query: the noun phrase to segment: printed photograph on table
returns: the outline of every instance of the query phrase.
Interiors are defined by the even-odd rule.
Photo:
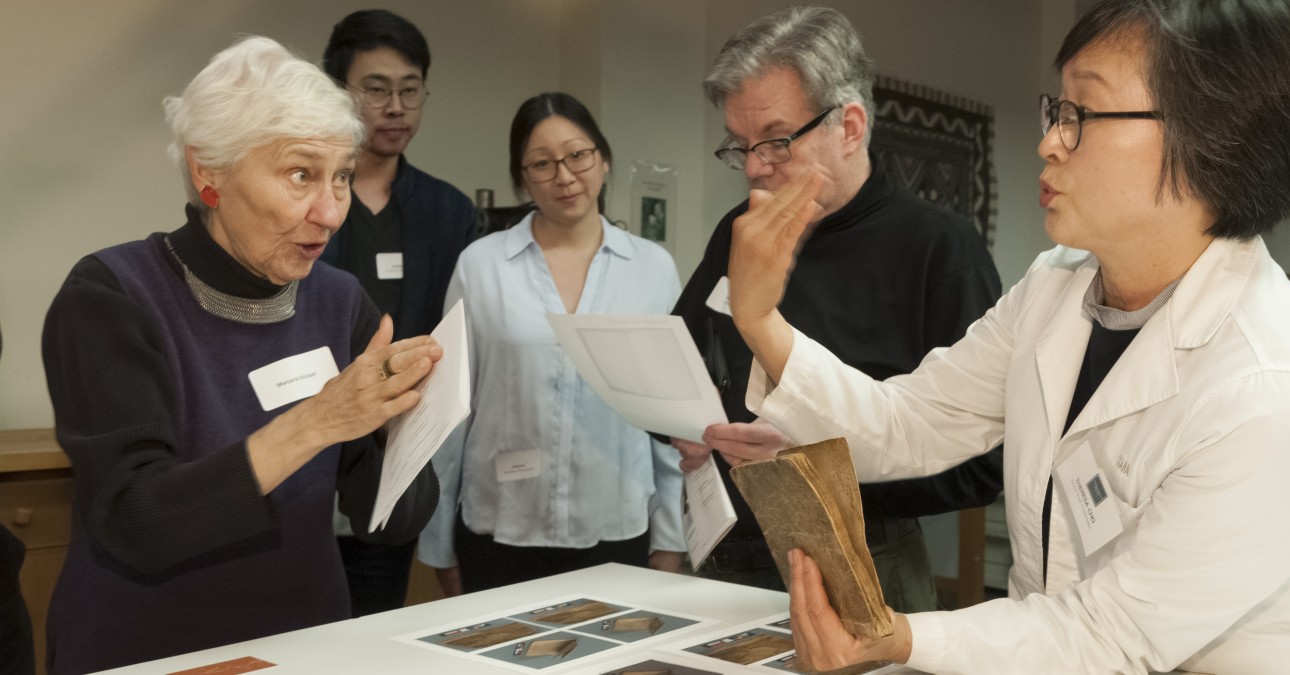
[[[668,633],[680,629],[695,625],[697,620],[668,615],[653,611],[639,610],[571,628],[571,630],[601,635],[615,640],[629,643]]]
[[[710,626],[716,620],[694,616],[686,616],[599,598],[572,595],[500,610],[492,614],[395,636],[390,639],[422,648],[452,653],[466,660],[500,666],[522,672],[540,671],[553,674],[568,672],[588,673],[601,666],[586,666],[581,660],[594,654],[599,662],[616,652],[628,659],[633,651],[638,655],[631,663],[643,659],[639,655],[643,645],[661,644],[684,639],[684,632]]]
[[[890,673],[898,672],[903,666],[887,661],[880,662],[866,662],[852,665],[836,671],[829,671],[837,675],[883,675]],[[806,668],[800,664],[796,654],[792,653],[760,664],[761,666],[772,670],[793,673],[813,674],[817,672]]]
[[[813,672],[799,667],[792,640],[791,620],[787,613],[779,613],[720,633],[710,634],[688,642],[668,644],[664,649],[686,655],[692,654],[734,665],[734,670],[725,665],[713,667],[720,673],[806,673]],[[883,675],[900,672],[902,665],[883,662],[869,662],[838,671],[838,675]]]
[[[792,652],[794,648],[791,635],[763,627],[756,627],[706,641],[686,648],[685,651],[720,660],[743,665],[750,665]]]
[[[777,628],[791,632],[791,617],[786,615],[781,619],[769,622],[765,625],[772,628]]]
[[[585,598],[581,598],[534,609],[520,614],[513,615],[512,618],[523,621],[537,623],[553,627],[565,627],[590,621],[628,610],[630,607]]]
[[[800,666],[798,657],[795,652],[784,656],[776,658],[763,664],[766,667],[771,669],[797,673],[802,672],[811,672],[806,670]]]
[[[503,618],[490,621],[481,622],[417,638],[419,641],[465,651],[474,651],[533,636],[549,630],[544,627]]]
[[[189,669],[173,672],[166,675],[242,675],[246,673],[268,669],[275,668],[276,664],[253,657],[247,656]]]
[[[619,667],[613,667],[609,670],[599,671],[598,675],[724,675],[718,671],[709,670],[656,659],[649,659]]]
[[[480,656],[529,669],[540,670],[562,665],[620,646],[620,643],[611,642],[580,634],[558,631],[532,639],[500,647],[480,653]]]

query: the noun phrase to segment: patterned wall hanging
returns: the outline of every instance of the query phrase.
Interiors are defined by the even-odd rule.
[[[989,106],[928,88],[880,76],[874,86],[876,116],[870,148],[875,160],[885,169],[889,177],[921,197],[965,216],[975,224],[988,246],[992,246],[997,194],[992,158],[993,112]]]

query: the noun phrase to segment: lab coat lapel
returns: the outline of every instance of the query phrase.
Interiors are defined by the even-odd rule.
[[[1050,441],[1053,446],[1061,437],[1072,399],[1075,385],[1091,330],[1091,320],[1080,310],[1084,295],[1097,270],[1096,260],[1090,256],[1089,262],[1078,268],[1073,278],[1055,304],[1048,324],[1036,341],[1035,352],[1036,368],[1039,378]]]
[[[1177,394],[1179,388],[1172,327],[1170,316],[1175,308],[1168,302],[1140,330],[1095,391],[1069,430],[1070,435],[1134,413]],[[1054,463],[1061,463],[1064,453],[1059,453]]]
[[[1197,260],[1179,283],[1170,299],[1144,326],[1115,364],[1070,429],[1071,434],[1101,425],[1134,413],[1177,394],[1179,390],[1178,357],[1180,351],[1201,347],[1209,341],[1224,322],[1239,299],[1263,244],[1260,238],[1247,242],[1215,240]]]

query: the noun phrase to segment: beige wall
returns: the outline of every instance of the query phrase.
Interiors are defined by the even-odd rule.
[[[181,2],[177,0],[49,0],[22,2],[6,2],[0,36],[7,57],[0,60],[4,104],[0,109],[0,319],[5,347],[0,363],[0,428],[47,426],[53,423],[39,353],[39,333],[48,304],[74,261],[93,250],[177,226],[183,213],[181,185],[166,155],[167,135],[159,101],[180,89],[235,33],[267,34],[316,61],[334,22],[360,5],[336,0]],[[597,116],[617,155],[609,212],[611,218],[628,219],[631,163],[640,158],[675,165],[678,171],[676,260],[684,279],[698,262],[709,233],[724,212],[745,196],[742,178],[710,157],[723,135],[720,116],[703,101],[698,82],[722,43],[737,28],[784,3],[780,0],[392,0],[383,4],[422,27],[434,54],[426,119],[408,154],[411,161],[472,194],[476,188],[493,188],[501,205],[513,202],[506,172],[506,137],[511,115],[522,100],[536,92],[563,89],[583,99]],[[1082,0],[900,0],[830,1],[856,24],[880,72],[988,103],[995,108],[999,198],[995,256],[1006,286],[1016,281],[1036,254],[1049,246],[1036,202],[1035,95],[1055,88],[1047,65]]]
[[[0,428],[49,426],[53,422],[40,357],[39,336],[46,309],[70,268],[81,257],[103,247],[173,228],[182,222],[183,187],[165,151],[169,141],[160,104],[163,96],[178,93],[208,60],[241,32],[268,35],[317,62],[333,24],[360,4],[330,0],[182,2],[175,0],[43,0],[39,2],[6,2],[0,34],[6,57],[0,60],[0,80],[6,87],[0,112],[0,281],[0,326],[4,334],[4,352],[0,362]],[[422,127],[409,152],[412,161],[472,194],[476,187],[493,187],[507,204],[506,135],[512,112],[527,95],[560,87],[560,19],[557,2],[522,0],[427,2],[399,0],[384,4],[419,24],[432,46],[431,96]]]

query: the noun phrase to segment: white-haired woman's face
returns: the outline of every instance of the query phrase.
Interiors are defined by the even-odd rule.
[[[348,139],[286,139],[255,148],[228,171],[212,172],[210,179],[219,196],[218,205],[209,211],[208,226],[213,239],[240,263],[257,275],[279,285],[306,277],[332,235],[339,229],[350,207],[350,184],[355,162],[355,147]]]

